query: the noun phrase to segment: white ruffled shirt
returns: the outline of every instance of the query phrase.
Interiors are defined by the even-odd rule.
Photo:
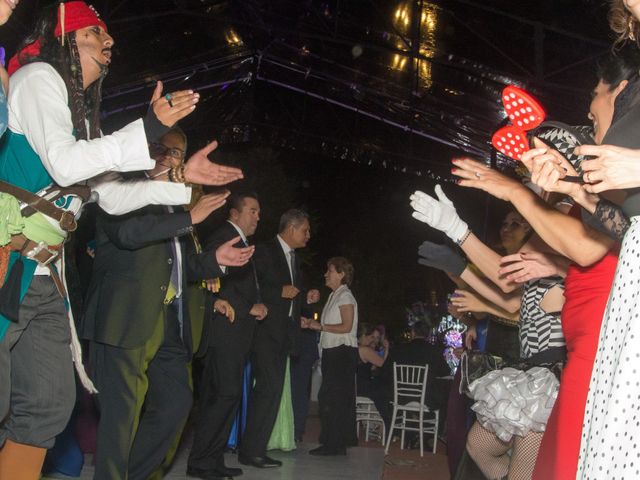
[[[339,334],[322,331],[320,337],[320,348],[332,348],[344,345],[357,347],[358,309],[355,298],[347,285],[343,284],[331,293],[322,311],[321,320],[322,325],[332,325],[341,324],[342,320],[340,312],[340,306],[347,305],[354,305],[354,317],[351,331],[347,333]]]

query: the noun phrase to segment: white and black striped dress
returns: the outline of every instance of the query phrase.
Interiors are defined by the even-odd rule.
[[[563,280],[559,277],[549,277],[530,281],[525,284],[520,309],[520,353],[522,358],[527,358],[553,347],[564,347],[565,343],[560,318],[560,312],[547,312],[542,309],[541,303],[546,293],[556,286],[564,288]]]
[[[475,413],[480,424],[504,442],[510,441],[514,435],[524,437],[530,432],[543,432],[556,399],[559,383],[554,374],[548,368],[534,367],[524,371],[516,367],[509,367],[492,371],[473,382],[469,387],[472,397],[475,401],[471,408]],[[546,312],[541,306],[544,296],[556,286],[564,289],[563,280],[559,277],[551,277],[527,282],[524,287],[520,312],[520,348],[521,358],[526,359],[550,349],[565,346],[560,319],[560,312]]]

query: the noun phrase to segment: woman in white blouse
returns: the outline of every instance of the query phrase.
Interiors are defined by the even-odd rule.
[[[320,323],[303,318],[302,327],[320,331],[320,345],[322,349],[322,384],[318,395],[321,421],[320,447],[309,451],[313,455],[346,455],[346,447],[355,440],[355,377],[358,354],[357,327],[358,321],[357,303],[349,287],[353,279],[354,269],[350,261],[343,257],[333,257],[327,263],[327,270],[325,274],[325,283],[332,291],[323,309]]]

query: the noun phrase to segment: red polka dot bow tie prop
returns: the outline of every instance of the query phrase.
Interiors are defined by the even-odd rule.
[[[515,86],[507,86],[502,93],[502,102],[506,112],[512,124],[501,128],[495,132],[492,138],[492,145],[501,153],[515,160],[520,160],[523,153],[529,150],[529,141],[526,132],[534,129],[540,125],[544,120],[546,115],[544,110],[537,100],[525,91]]]

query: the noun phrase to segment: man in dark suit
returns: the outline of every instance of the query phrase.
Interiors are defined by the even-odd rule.
[[[382,374],[389,390],[389,399],[393,398],[393,366],[394,362],[398,364],[418,365],[422,366],[429,364],[427,380],[425,404],[431,409],[440,409],[446,406],[449,389],[448,385],[437,380],[441,377],[450,375],[450,370],[443,354],[443,348],[432,344],[427,341],[430,331],[429,325],[423,321],[418,321],[411,327],[411,334],[412,338],[410,342],[396,345],[391,348],[389,355],[384,364]]]
[[[254,261],[242,267],[229,268],[221,281],[218,296],[231,304],[235,311],[235,320],[232,324],[219,312],[215,311],[209,324],[211,329],[201,348],[206,349],[201,384],[201,393],[193,445],[188,462],[187,474],[198,478],[211,479],[242,475],[242,469],[227,468],[224,464],[224,450],[242,394],[242,376],[250,349],[256,322],[265,319],[268,309],[262,302]],[[248,238],[254,234],[260,217],[260,206],[255,194],[235,194],[228,200],[229,214],[227,222],[214,232],[207,244],[207,248],[214,248],[240,235],[242,239],[238,245],[248,245]]]
[[[312,290],[307,293],[303,291],[300,266],[294,250],[305,247],[310,238],[310,228],[308,215],[301,210],[293,209],[286,212],[281,216],[278,235],[271,240],[257,246],[255,260],[262,299],[269,310],[269,314],[265,321],[256,326],[251,353],[252,370],[255,383],[250,399],[246,429],[243,436],[239,457],[240,463],[262,468],[280,466],[281,462],[266,456],[266,449],[277,415],[281,399],[288,354],[297,355],[300,341],[300,324],[301,310],[309,301],[317,302],[319,297],[318,290]]]
[[[171,212],[167,206],[149,206],[122,216],[100,215],[96,228],[96,254],[81,333],[89,340],[92,377],[99,391],[100,421],[98,431],[95,479],[147,478],[159,469],[172,444],[184,425],[192,403],[188,364],[191,359],[193,334],[185,297],[187,280],[193,281],[222,275],[221,265],[245,264],[249,259],[252,250],[233,249],[231,242],[219,248],[196,253],[190,234],[195,226],[225,202],[226,193],[203,196],[189,212],[179,211]],[[172,130],[160,139],[165,151],[156,155],[157,165],[148,175],[160,180],[167,169],[182,162],[186,141],[180,130]]]

